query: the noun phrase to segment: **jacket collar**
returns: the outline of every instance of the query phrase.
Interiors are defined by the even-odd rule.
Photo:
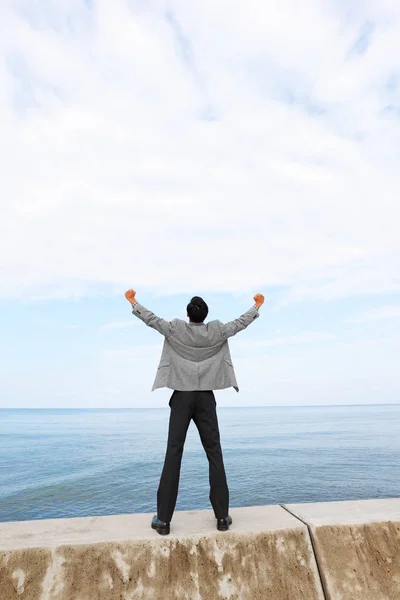
[[[206,324],[204,322],[202,323],[198,323],[190,321],[189,320],[189,325],[197,326],[201,326]]]

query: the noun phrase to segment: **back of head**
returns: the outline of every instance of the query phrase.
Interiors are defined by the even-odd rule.
[[[187,311],[190,321],[197,323],[202,323],[206,318],[208,314],[208,307],[205,301],[201,297],[195,296],[191,300],[187,307]]]

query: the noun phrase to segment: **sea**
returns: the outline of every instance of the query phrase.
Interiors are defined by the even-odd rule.
[[[169,416],[169,408],[151,409],[104,409],[58,410],[40,409],[0,410],[0,522],[12,521],[135,513],[155,513],[156,493],[165,455]],[[347,406],[271,407],[236,408],[218,407],[221,439],[232,507],[274,504],[400,497],[400,405],[354,405]],[[189,428],[183,457],[177,510],[209,509],[208,463],[193,421]]]

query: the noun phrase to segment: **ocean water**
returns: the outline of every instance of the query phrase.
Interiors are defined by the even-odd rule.
[[[169,409],[101,410],[0,410],[0,521],[103,515],[155,511],[157,487],[163,464],[168,427]],[[400,495],[400,405],[365,406],[218,408],[222,444],[232,506],[245,506],[305,502],[394,497]],[[196,427],[192,422],[189,430],[183,458],[177,510],[209,509],[208,463],[200,442]]]

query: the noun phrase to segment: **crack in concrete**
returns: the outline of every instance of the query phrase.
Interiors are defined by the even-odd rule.
[[[298,520],[306,526],[309,534],[312,549],[316,564],[320,582],[323,594],[326,600],[330,600],[330,595],[326,587],[322,574],[322,569],[319,562],[318,555],[316,548],[316,542],[310,525],[304,521],[297,515],[290,511],[285,505],[280,505],[282,509],[283,509]]]

